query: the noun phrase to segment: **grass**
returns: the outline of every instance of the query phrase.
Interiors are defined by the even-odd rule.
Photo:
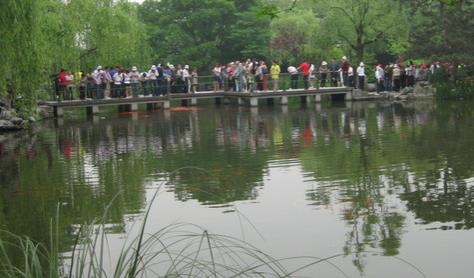
[[[233,237],[209,233],[206,229],[193,224],[183,223],[169,225],[153,233],[146,233],[146,226],[151,207],[164,183],[156,190],[148,205],[137,236],[133,238],[126,238],[113,266],[108,270],[105,261],[111,258],[105,224],[113,199],[104,210],[103,216],[95,222],[78,226],[71,254],[65,255],[58,250],[59,243],[58,206],[56,219],[51,221],[51,235],[49,248],[28,238],[16,235],[0,230],[0,277],[11,278],[22,277],[26,278],[95,277],[133,278],[138,277],[218,277],[294,277],[302,271],[326,262],[344,277],[350,277],[330,260],[345,255],[337,254],[326,258],[310,257],[296,257],[276,259],[252,245]],[[400,258],[395,258],[416,270],[421,277],[426,277],[416,266]],[[21,254],[22,260],[19,264],[10,259],[12,252]],[[296,260],[296,269],[289,270],[283,265]],[[174,171],[171,176],[181,170],[191,168],[187,167]]]

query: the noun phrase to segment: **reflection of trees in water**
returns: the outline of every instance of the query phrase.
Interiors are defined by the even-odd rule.
[[[455,222],[454,228],[472,228],[474,213],[472,183],[464,181],[473,177],[473,168],[469,157],[473,156],[474,131],[470,122],[473,117],[473,109],[464,105],[452,107],[449,103],[446,107],[440,104],[435,111],[432,106],[423,103],[404,106],[397,104],[373,109],[363,106],[359,108],[353,107],[351,111],[336,111],[342,117],[336,117],[328,110],[328,115],[321,116],[322,122],[317,131],[321,139],[310,149],[304,149],[300,155],[305,171],[313,174],[317,186],[308,191],[307,197],[313,205],[324,208],[329,206],[336,207],[342,202],[341,214],[351,227],[347,237],[345,251],[354,253],[354,263],[363,272],[364,256],[361,252],[369,248],[381,248],[386,255],[396,255],[400,246],[407,209],[414,212],[417,218],[422,219],[423,223],[438,222]],[[442,224],[443,229],[451,227]]]
[[[120,191],[124,193],[113,205],[109,221],[115,223],[118,231],[123,227],[125,215],[141,211],[145,202],[145,185],[156,183],[176,169],[187,166],[194,166],[207,170],[208,174],[187,170],[174,175],[169,189],[181,200],[195,199],[204,204],[227,204],[234,201],[256,199],[271,160],[299,159],[307,177],[311,175],[318,185],[307,191],[307,199],[314,205],[320,207],[336,207],[350,227],[344,249],[355,253],[355,263],[362,271],[364,263],[363,250],[379,248],[387,255],[398,254],[407,208],[425,223],[438,222],[454,222],[454,228],[473,228],[473,223],[473,166],[469,163],[474,154],[474,130],[470,121],[474,116],[471,108],[465,106],[455,107],[439,105],[434,111],[432,106],[424,104],[395,105],[354,103],[351,107],[335,107],[318,112],[308,108],[289,113],[272,110],[229,109],[186,112],[163,115],[140,116],[138,121],[122,118],[89,123],[71,124],[61,129],[44,131],[34,140],[15,149],[16,153],[2,154],[0,175],[2,190],[0,221],[22,233],[39,236],[48,234],[48,217],[55,214],[57,201],[62,202],[61,213],[65,233],[69,237],[67,225],[88,221],[102,214],[104,206]],[[9,195],[7,188],[20,188],[22,193]],[[451,223],[440,228],[450,228]]]

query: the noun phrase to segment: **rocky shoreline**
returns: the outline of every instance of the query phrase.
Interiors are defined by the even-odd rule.
[[[52,108],[45,106],[38,106],[36,113],[37,116],[30,116],[26,119],[21,117],[14,109],[10,109],[6,106],[4,102],[0,100],[0,132],[4,132],[17,131],[25,129],[29,127],[33,123],[37,121],[37,118],[44,119],[53,117]]]

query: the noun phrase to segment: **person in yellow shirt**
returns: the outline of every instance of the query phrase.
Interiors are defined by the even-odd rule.
[[[272,65],[270,71],[271,76],[273,85],[273,90],[276,91],[278,90],[279,75],[281,71],[280,67],[275,60],[273,62],[272,60]]]

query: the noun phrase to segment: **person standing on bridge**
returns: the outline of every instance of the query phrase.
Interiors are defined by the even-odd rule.
[[[365,80],[365,75],[366,77],[365,70],[365,66],[363,62],[362,61],[357,69],[358,83],[358,87],[360,90],[364,90]]]
[[[150,80],[152,91],[152,95],[154,96],[158,96],[158,74],[156,65],[152,65],[151,68],[148,73],[148,79]]]
[[[325,61],[323,61],[319,69],[320,76],[321,80],[320,83],[320,87],[326,87],[326,82],[329,70],[328,65],[329,64]]]
[[[270,68],[271,77],[273,85],[273,91],[277,91],[279,88],[278,84],[279,80],[279,76],[281,71],[280,67],[276,61],[274,59],[272,62],[271,70]]]
[[[237,61],[236,64],[235,73],[234,71],[235,84],[235,88],[236,92],[243,92],[244,81],[244,77],[245,71],[243,66],[241,62]]]
[[[198,87],[199,85],[197,69],[194,67],[191,73],[191,93],[195,94],[198,90]]]
[[[139,93],[138,87],[140,78],[140,74],[136,66],[133,66],[131,71],[128,73],[131,82],[132,94],[133,97],[138,97]]]
[[[92,75],[94,87],[94,93],[93,98],[98,99],[102,99],[104,96],[105,82],[106,82],[104,74],[104,71],[102,70],[102,66],[99,65],[93,73]]]
[[[337,87],[338,85],[338,81],[337,81],[340,70],[339,65],[337,64],[335,59],[332,59],[331,64],[329,67],[330,76],[331,80],[331,86],[333,87]]]
[[[340,68],[341,70],[342,75],[342,79],[341,81],[343,84],[343,86],[351,86],[348,81],[349,72],[349,68],[350,66],[346,56],[343,56],[342,59]]]
[[[213,74],[213,86],[214,92],[216,92],[220,90],[221,78],[221,66],[218,64],[216,64],[212,72]]]
[[[299,74],[298,70],[293,66],[289,66],[287,69],[288,73],[290,74],[291,80],[290,89],[297,89],[297,86]]]
[[[119,98],[123,96],[123,89],[122,85],[124,80],[123,79],[123,73],[120,71],[122,70],[117,70],[112,77],[113,79],[112,98]]]
[[[382,65],[378,64],[380,65],[377,65],[375,70],[375,74],[377,85],[377,93],[379,93],[383,90],[384,78],[384,71],[382,67]]]
[[[299,71],[303,73],[303,77],[304,87],[305,90],[308,90],[309,86],[309,74],[310,64],[306,61],[304,61],[298,68]]]
[[[261,61],[261,65],[262,79],[262,83],[263,91],[268,91],[268,83],[269,71],[267,66],[265,62],[263,61]]]
[[[315,83],[317,87],[317,70],[316,66],[312,63],[311,63],[309,71],[309,89],[313,89],[317,88],[315,86]]]

